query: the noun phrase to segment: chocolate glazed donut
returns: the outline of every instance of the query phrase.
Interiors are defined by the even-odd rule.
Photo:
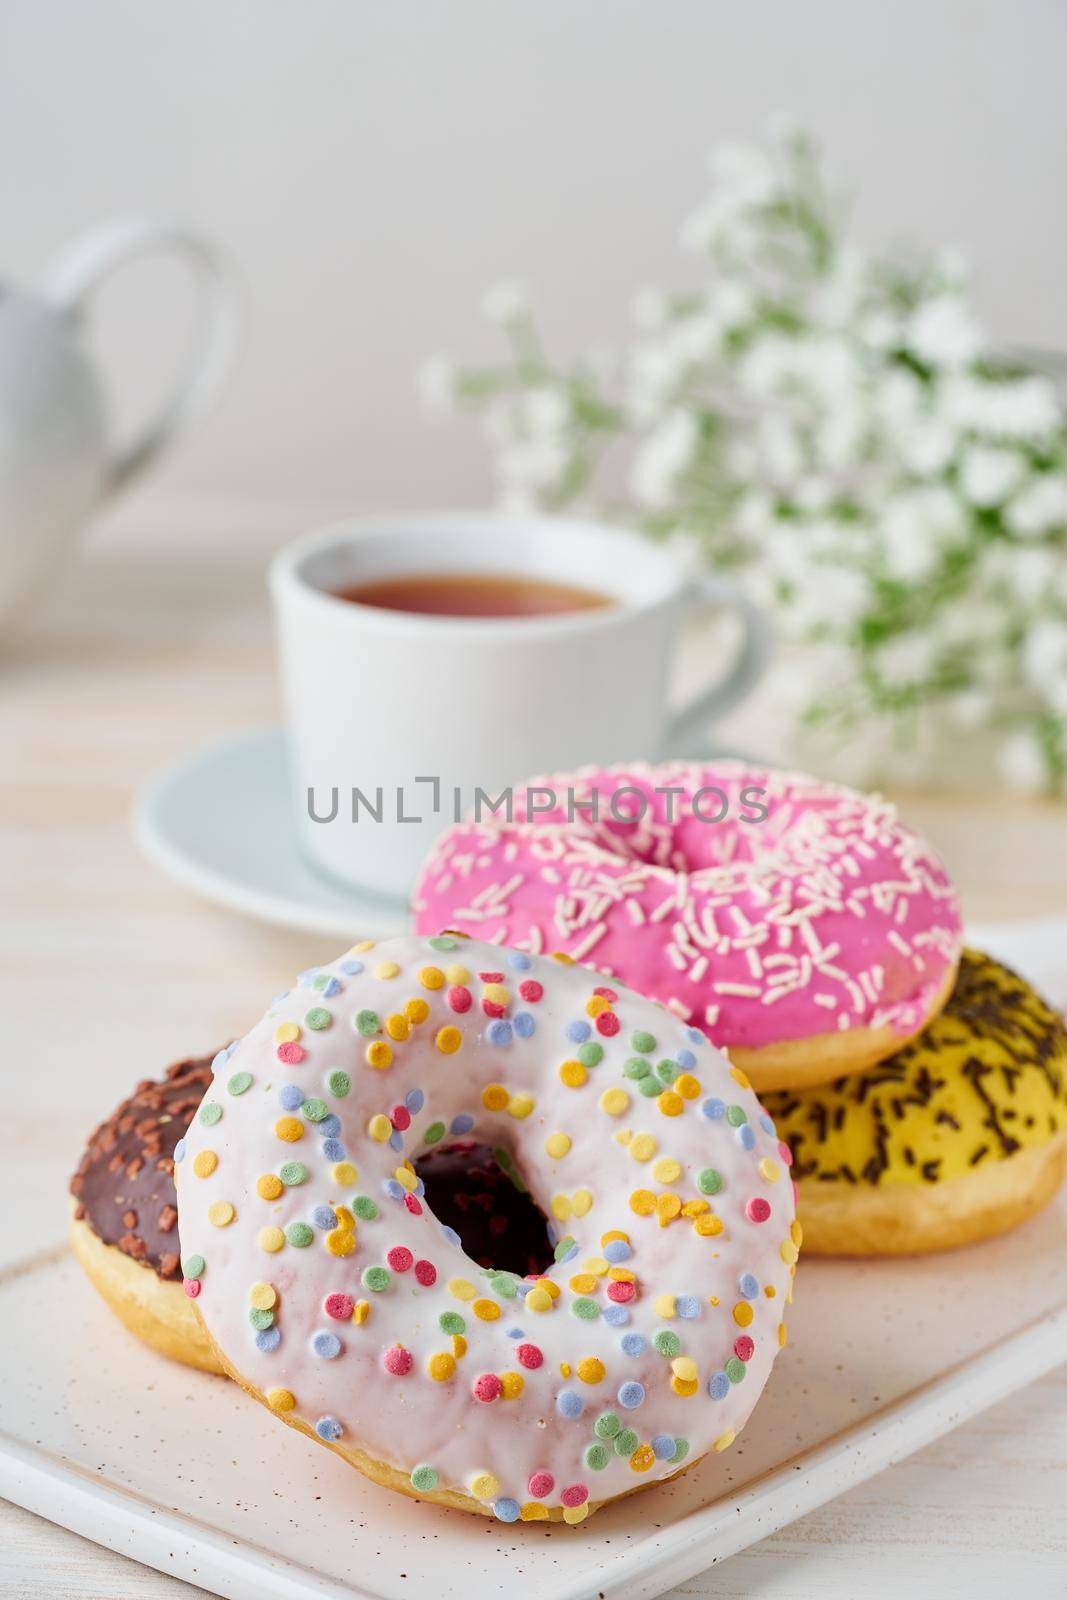
[[[211,1056],[173,1063],[162,1080],[145,1079],[93,1133],[69,1185],[74,1202],[69,1236],[75,1255],[98,1291],[128,1328],[142,1340],[172,1358],[209,1372],[222,1371],[183,1290],[177,1208],[174,1184],[174,1151],[212,1079]]]
[[[183,1292],[173,1155],[212,1079],[211,1056],[174,1063],[161,1081],[145,1079],[92,1135],[69,1185],[75,1201],[70,1235],[76,1255],[100,1293],[133,1333],[172,1357],[213,1372],[222,1371]],[[504,1265],[523,1273],[541,1271],[553,1260],[544,1217],[530,1199],[504,1150],[494,1151],[472,1140],[461,1140],[428,1154],[420,1165],[428,1195],[442,1219],[462,1234],[472,1256],[488,1267],[500,1256]],[[114,1258],[120,1252],[137,1270]]]

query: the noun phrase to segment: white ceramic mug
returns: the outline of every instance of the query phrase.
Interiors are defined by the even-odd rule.
[[[406,896],[434,836],[474,803],[476,787],[491,796],[531,775],[581,766],[685,753],[685,746],[754,686],[769,654],[769,634],[762,616],[732,585],[716,577],[687,575],[667,551],[633,533],[575,520],[483,514],[410,516],[346,522],[288,545],[274,560],[271,575],[297,822],[302,849],[311,863],[353,886],[390,896]],[[613,604],[554,615],[485,619],[384,610],[341,599],[337,592],[371,579],[429,572],[521,575],[560,582],[605,594]],[[735,608],[743,623],[743,643],[725,675],[672,715],[666,710],[670,669],[680,625],[694,609]]]

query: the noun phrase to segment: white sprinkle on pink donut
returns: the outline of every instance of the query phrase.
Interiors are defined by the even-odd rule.
[[[889,801],[801,775],[724,760],[710,764],[635,765],[535,778],[516,793],[510,821],[502,814],[453,826],[442,835],[423,869],[414,895],[415,929],[432,933],[445,925],[531,951],[559,949],[657,998],[703,1027],[718,1046],[752,1049],[854,1028],[888,1028],[903,1037],[917,1030],[959,958],[963,931],[956,894],[935,851],[901,822]],[[557,803],[549,810],[535,809],[550,789]]]

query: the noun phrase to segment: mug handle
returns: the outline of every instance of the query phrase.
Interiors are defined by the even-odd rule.
[[[673,754],[707,729],[707,725],[746,698],[767,668],[773,651],[772,633],[764,613],[733,583],[718,576],[702,575],[690,579],[686,599],[691,612],[730,607],[739,615],[743,629],[741,645],[734,663],[722,681],[699,692],[677,711],[668,722],[667,747]]]
[[[105,226],[74,244],[54,266],[45,284],[45,295],[65,316],[81,317],[86,301],[107,277],[127,264],[147,256],[163,254],[178,256],[188,267],[196,283],[200,305],[199,325],[191,348],[177,376],[172,391],[124,449],[110,460],[103,492],[108,497],[138,475],[169,447],[176,436],[211,411],[225,388],[241,345],[245,322],[243,289],[236,271],[223,251],[202,237],[174,224],[132,219]]]

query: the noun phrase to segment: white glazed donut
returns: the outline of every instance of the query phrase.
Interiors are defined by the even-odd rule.
[[[800,1242],[788,1155],[746,1079],[700,1034],[659,1006],[562,957],[536,957],[448,934],[361,944],[329,966],[302,974],[243,1040],[216,1059],[216,1076],[175,1159],[185,1282],[227,1370],[289,1423],[325,1441],[368,1475],[403,1491],[507,1520],[582,1520],[593,1509],[730,1444],[749,1417],[785,1336],[783,1317]],[[423,1203],[414,1161],[453,1134],[504,1147],[552,1225],[556,1264],[530,1280],[478,1267]]]

